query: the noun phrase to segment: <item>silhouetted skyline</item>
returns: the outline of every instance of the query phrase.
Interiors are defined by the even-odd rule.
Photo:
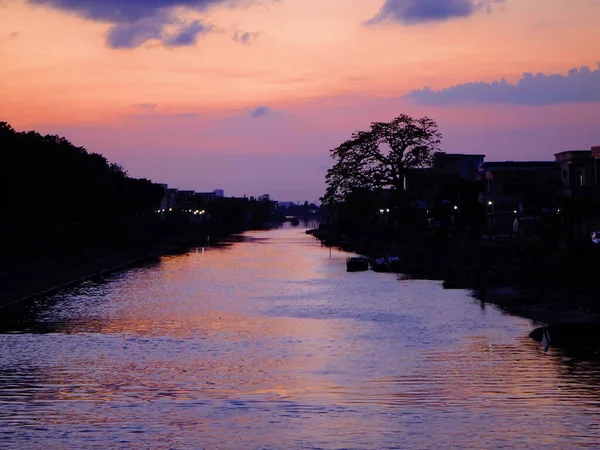
[[[144,177],[182,189],[211,190],[220,185],[232,196],[272,194],[273,198],[294,201],[315,201],[325,192],[324,174],[331,165],[328,151],[373,121],[388,120],[403,112],[417,117],[427,115],[437,122],[444,137],[441,151],[486,154],[488,160],[548,159],[552,154],[569,149],[585,149],[600,143],[597,119],[600,114],[600,56],[594,43],[600,41],[600,3],[594,0],[579,0],[576,7],[561,0],[547,0],[541,8],[538,0],[433,0],[426,2],[411,0],[271,0],[232,2],[221,0],[83,1],[39,0],[5,0],[0,7],[0,55],[4,63],[0,69],[0,118],[16,128],[66,136],[73,142],[124,166],[133,177]]]

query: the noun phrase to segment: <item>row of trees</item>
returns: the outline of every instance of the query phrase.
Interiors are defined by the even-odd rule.
[[[3,202],[5,221],[18,223],[36,218],[45,222],[85,222],[104,217],[120,217],[142,215],[157,208],[164,193],[162,187],[147,180],[131,178],[120,165],[110,162],[100,154],[87,152],[85,148],[75,146],[64,137],[53,135],[41,135],[36,132],[18,132],[5,122],[0,122],[0,187],[4,193]]]

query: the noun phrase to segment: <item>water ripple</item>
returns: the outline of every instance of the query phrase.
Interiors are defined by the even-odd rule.
[[[274,448],[468,448],[511,447],[524,448],[596,446],[600,439],[600,366],[598,360],[552,348],[547,354],[527,336],[533,324],[473,301],[467,291],[444,291],[438,282],[398,280],[391,274],[345,272],[346,253],[326,250],[299,229],[284,229],[253,233],[227,247],[192,251],[78,286],[8,312],[0,320],[0,446],[23,448]]]

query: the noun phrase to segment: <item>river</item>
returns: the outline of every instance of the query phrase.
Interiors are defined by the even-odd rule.
[[[53,449],[82,448],[232,449],[359,448],[571,448],[575,446],[596,446],[600,441],[600,365],[553,348],[546,352],[526,336],[534,326],[530,321],[508,315],[490,305],[483,306],[463,290],[443,290],[440,282],[398,279],[397,275],[371,272],[346,273],[344,252],[325,249],[302,229],[287,226],[276,230],[249,232],[226,246],[193,249],[71,288],[10,310],[0,310],[4,316],[0,333],[0,447]]]

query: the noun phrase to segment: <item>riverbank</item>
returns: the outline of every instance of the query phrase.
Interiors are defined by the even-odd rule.
[[[2,267],[2,275],[0,290],[0,308],[11,305],[42,295],[51,293],[80,283],[88,279],[108,274],[151,259],[159,257],[164,254],[175,251],[176,247],[165,247],[160,249],[149,249],[145,252],[135,254],[127,253],[108,253],[85,257],[74,257],[67,260],[47,257]]]
[[[471,289],[484,306],[487,302],[496,305],[509,313],[529,319],[541,325],[556,328],[559,334],[570,333],[568,324],[586,324],[584,328],[595,335],[594,327],[588,324],[600,323],[600,300],[597,296],[596,277],[600,270],[600,252],[595,248],[585,245],[568,248],[533,240],[507,238],[500,240],[492,240],[476,238],[450,238],[418,233],[389,234],[381,233],[369,235],[364,233],[359,237],[337,236],[330,231],[321,231],[312,233],[325,244],[335,246],[370,257],[399,256],[403,263],[403,271],[408,277],[441,280],[448,289]]]
[[[191,226],[183,228],[167,229],[152,235],[153,240],[146,236],[136,241],[133,237],[124,246],[120,241],[111,245],[94,246],[86,242],[74,251],[62,253],[27,252],[16,258],[0,258],[0,308],[63,289],[77,284],[88,279],[97,277],[157,258],[163,255],[179,253],[193,246],[201,246],[216,245],[233,235],[244,230],[237,227],[225,227],[221,225],[217,227],[211,226]],[[139,235],[143,235],[146,230],[140,230]]]

